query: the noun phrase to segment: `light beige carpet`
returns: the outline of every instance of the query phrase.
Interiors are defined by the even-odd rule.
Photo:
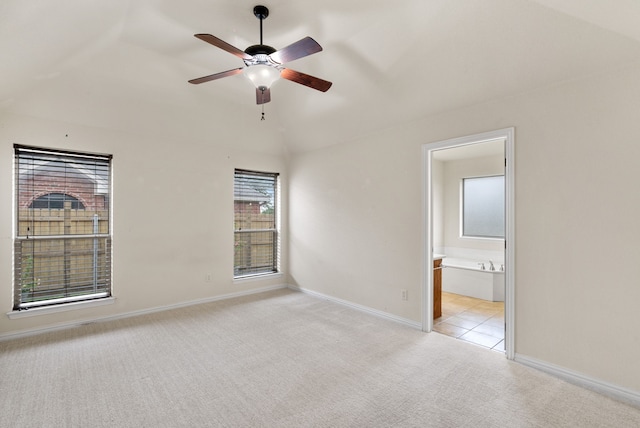
[[[640,427],[640,410],[509,361],[501,354],[434,333],[428,334],[297,292],[284,290],[109,322],[94,323],[77,328],[0,343],[0,427],[468,427]]]

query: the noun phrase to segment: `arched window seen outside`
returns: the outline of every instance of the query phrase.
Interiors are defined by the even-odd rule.
[[[65,201],[71,201],[71,209],[77,209],[84,210],[85,206],[76,198],[72,196],[66,194],[58,193],[51,193],[41,196],[36,199],[30,204],[29,208],[38,209],[63,209]]]

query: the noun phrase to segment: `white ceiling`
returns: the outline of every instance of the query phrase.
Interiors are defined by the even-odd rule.
[[[286,65],[291,68],[334,82],[326,94],[283,80],[272,87],[272,102],[265,105],[266,121],[261,122],[254,90],[244,76],[238,75],[199,85],[189,85],[186,80],[242,66],[241,59],[192,37],[196,33],[210,33],[241,49],[259,42],[259,22],[251,12],[259,0],[57,0],[3,0],[0,5],[0,110],[140,134],[272,152],[301,152],[347,141],[426,116],[530,91],[580,76],[606,72],[640,60],[640,0],[405,0],[391,1],[321,0],[274,0],[261,2],[271,10],[264,24],[264,43],[279,49],[308,35],[323,45],[324,51]]]

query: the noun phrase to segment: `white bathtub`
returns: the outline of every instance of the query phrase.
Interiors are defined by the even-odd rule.
[[[494,262],[495,271],[489,271],[489,260],[475,260],[445,257],[442,261],[442,291],[469,296],[485,300],[494,301],[504,301],[504,292],[505,288],[504,275],[504,271],[500,271],[501,262]],[[479,263],[485,263],[485,270],[481,270]]]

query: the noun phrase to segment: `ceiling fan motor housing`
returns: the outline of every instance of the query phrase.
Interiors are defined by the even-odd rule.
[[[245,53],[246,53],[253,56],[254,55],[262,54],[263,55],[269,55],[275,52],[277,50],[271,46],[259,44],[258,45],[254,45],[250,46],[246,49],[245,48]]]

